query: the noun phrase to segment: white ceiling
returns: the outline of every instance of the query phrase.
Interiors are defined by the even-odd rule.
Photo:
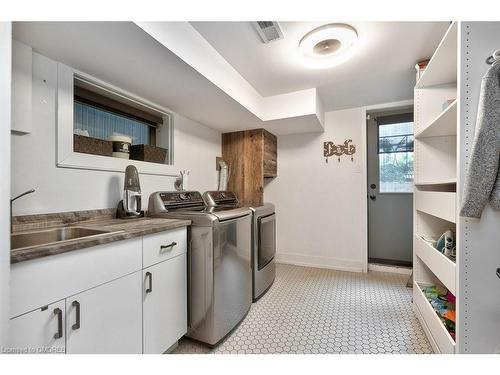
[[[13,37],[17,40],[33,47],[34,51],[134,94],[201,123],[223,131],[228,131],[255,126],[259,121],[256,117],[166,48],[152,38],[132,22],[14,22]]]
[[[284,39],[264,45],[250,22],[190,22],[193,26],[261,95],[268,96],[317,87],[326,111],[409,99],[413,97],[413,87],[415,83],[415,71],[413,67],[417,61],[431,56],[449,25],[449,22],[355,22],[349,23],[358,30],[359,40],[356,53],[352,59],[342,65],[327,69],[319,70],[311,69],[303,65],[297,46],[301,38],[309,31],[325,23],[309,22],[279,22],[285,34]]]
[[[209,80],[167,48],[155,40],[142,29],[132,22],[15,22],[13,28],[13,38],[32,47],[34,51],[118,87],[205,125],[224,132],[263,127],[277,134],[301,133],[311,131],[310,124],[314,116],[298,116],[284,121],[280,119],[264,122]]]
[[[34,51],[112,84],[194,120],[224,132],[245,129],[264,127],[277,134],[283,134],[319,131],[315,125],[322,116],[293,114],[293,104],[282,108],[287,101],[276,102],[276,95],[292,95],[301,90],[316,88],[325,111],[412,99],[415,76],[413,65],[421,58],[430,57],[448,26],[447,22],[435,23],[430,22],[422,23],[403,22],[395,23],[353,23],[360,35],[359,49],[353,59],[342,65],[327,70],[312,70],[301,65],[297,50],[298,39],[319,23],[291,22],[282,23],[285,34],[285,40],[263,45],[249,22],[214,22],[192,23],[200,34],[193,30],[193,35],[208,45],[209,51],[219,57],[211,69],[220,72],[219,76],[226,77],[224,64],[235,72],[241,80],[246,81],[257,90],[255,94],[279,109],[280,115],[272,121],[265,121],[239,102],[233,95],[191,65],[194,60],[184,59],[132,22],[15,22],[14,27],[14,38],[33,47]],[[204,53],[201,60],[208,61],[211,57]],[[177,42],[187,40],[188,47],[194,48],[188,40],[181,38]]]

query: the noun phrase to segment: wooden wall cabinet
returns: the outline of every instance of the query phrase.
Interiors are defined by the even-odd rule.
[[[259,206],[264,203],[263,192],[264,178],[273,178],[277,176],[277,137],[264,129],[249,130],[227,133],[222,134],[222,158],[229,164],[230,170],[228,185],[228,190],[235,192],[241,204],[249,206]]]

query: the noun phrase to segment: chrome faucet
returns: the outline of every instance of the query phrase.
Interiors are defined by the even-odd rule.
[[[12,218],[13,218],[12,211],[12,206],[14,201],[24,196],[35,192],[34,188],[29,190],[11,199],[10,200],[10,232],[13,233],[13,229]]]

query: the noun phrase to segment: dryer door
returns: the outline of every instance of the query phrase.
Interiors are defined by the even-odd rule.
[[[275,213],[269,215],[260,217],[258,219],[258,269],[259,271],[267,265],[274,258],[276,251],[276,222]]]

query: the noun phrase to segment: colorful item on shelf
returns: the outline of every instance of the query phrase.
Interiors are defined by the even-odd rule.
[[[453,304],[457,303],[456,302],[456,298],[452,293],[448,291],[446,295],[446,297],[447,301],[448,301]]]
[[[448,319],[454,323],[456,322],[456,311],[452,310],[448,310],[450,311],[446,311],[443,315],[444,318]]]
[[[416,72],[416,80],[418,81],[421,77],[427,66],[430,60],[431,59],[427,59],[417,63],[415,66]]]
[[[453,339],[455,339],[455,328],[456,314],[455,303],[456,299],[455,296],[444,287],[437,285],[431,285],[421,288],[424,294]]]

